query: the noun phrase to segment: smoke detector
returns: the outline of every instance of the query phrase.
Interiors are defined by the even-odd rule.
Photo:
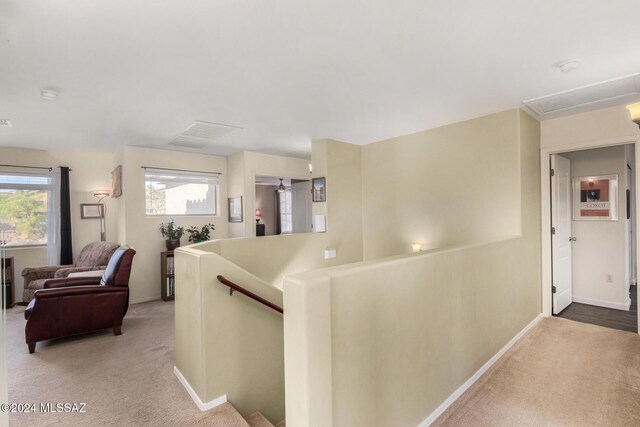
[[[580,66],[580,61],[578,60],[563,60],[552,65],[557,68],[562,72],[565,73],[578,69]]]
[[[12,127],[12,124],[10,120],[8,119],[0,119],[0,127]]]

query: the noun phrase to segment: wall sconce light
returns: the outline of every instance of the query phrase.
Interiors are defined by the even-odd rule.
[[[626,108],[629,112],[632,120],[635,123],[640,127],[640,103],[636,103],[628,105],[627,104]]]
[[[260,209],[256,209],[255,213],[256,219],[256,223],[259,224],[261,219],[261,213]]]
[[[309,169],[309,173],[312,174],[313,172],[313,167],[312,163],[309,163],[308,165]]]
[[[411,245],[413,253],[422,251],[423,244],[421,242],[417,242],[412,244]]]
[[[101,205],[102,210],[102,214],[100,218],[101,235],[101,241],[106,241],[106,225],[105,221],[106,213],[106,206],[103,202],[103,199],[109,196],[111,192],[103,190],[93,192],[93,196],[98,199],[98,204]]]

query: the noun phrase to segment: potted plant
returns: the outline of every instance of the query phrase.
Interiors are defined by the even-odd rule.
[[[210,240],[210,232],[215,229],[214,224],[206,224],[200,229],[193,226],[187,229],[190,235],[188,240],[189,242],[198,243]]]
[[[173,219],[166,224],[162,223],[161,222],[160,229],[162,236],[166,238],[166,247],[168,251],[172,251],[180,246],[180,239],[184,233],[184,227],[176,226]]]

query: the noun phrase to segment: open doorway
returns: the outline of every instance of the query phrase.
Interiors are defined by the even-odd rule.
[[[552,154],[550,159],[551,175],[551,227],[552,313],[559,317],[634,332],[638,332],[636,278],[635,151],[634,143],[617,146]]]
[[[256,236],[264,236],[312,232],[311,180],[263,176],[256,176],[255,183],[256,231]]]

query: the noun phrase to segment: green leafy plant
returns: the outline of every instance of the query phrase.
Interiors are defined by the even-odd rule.
[[[200,229],[193,226],[187,229],[190,234],[189,238],[189,242],[197,243],[210,240],[210,232],[215,229],[214,224],[206,224]]]
[[[169,240],[179,240],[184,233],[184,227],[179,226],[175,226],[174,220],[173,219],[166,224],[161,223],[160,227],[160,231],[163,237]]]

